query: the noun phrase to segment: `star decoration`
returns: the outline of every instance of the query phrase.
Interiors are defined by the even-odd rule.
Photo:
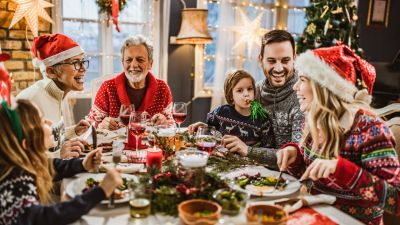
[[[233,50],[239,46],[243,43],[247,44],[248,55],[251,55],[254,43],[259,46],[260,46],[261,39],[262,35],[266,33],[267,31],[268,30],[260,27],[261,23],[261,20],[263,16],[264,12],[260,13],[253,21],[250,21],[246,14],[240,9],[239,13],[240,11],[241,26],[233,26],[231,29],[235,32],[239,33],[240,37],[236,44],[233,46]]]
[[[36,38],[38,35],[38,18],[39,16],[51,23],[53,23],[53,21],[44,8],[51,7],[55,6],[54,5],[46,1],[42,0],[14,0],[18,5],[15,12],[14,16],[9,27],[9,29],[12,27],[19,21],[20,21],[24,16],[33,34]]]

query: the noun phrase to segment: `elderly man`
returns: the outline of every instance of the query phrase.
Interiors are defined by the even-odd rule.
[[[266,78],[262,81],[258,82],[256,86],[256,98],[265,108],[272,121],[273,129],[275,137],[276,149],[249,147],[238,138],[234,136],[224,136],[223,143],[231,152],[236,152],[244,156],[248,155],[253,158],[256,158],[274,168],[277,168],[276,163],[276,150],[287,143],[294,142],[298,142],[302,136],[301,127],[303,122],[304,116],[300,109],[296,94],[292,87],[298,79],[294,71],[295,47],[293,37],[287,31],[281,30],[273,30],[263,35],[261,50],[259,57],[259,62]]]
[[[99,127],[112,130],[120,128],[116,119],[119,115],[121,105],[129,106],[133,104],[136,111],[142,112],[146,111],[151,117],[153,124],[159,124],[163,123],[170,118],[171,111],[172,97],[169,87],[164,81],[156,78],[150,71],[153,61],[153,47],[144,36],[138,35],[127,38],[124,42],[121,48],[122,60],[124,71],[112,79],[105,81],[101,86],[97,94],[93,105],[89,113],[89,118],[97,123]]]
[[[57,143],[55,147],[50,150],[50,157],[65,158],[78,157],[81,150],[83,150],[85,141],[75,137],[85,132],[90,125],[87,121],[82,120],[75,126],[64,128],[64,123],[61,109],[61,105],[66,95],[71,91],[82,91],[84,87],[84,83],[83,78],[90,62],[84,58],[84,52],[78,44],[70,38],[62,34],[46,34],[35,38],[31,49],[35,57],[36,65],[40,65],[44,79],[36,82],[31,86],[20,93],[17,98],[30,100],[37,106],[46,120],[51,121],[52,125],[54,138]],[[66,139],[71,139],[68,141],[64,141],[64,135]]]

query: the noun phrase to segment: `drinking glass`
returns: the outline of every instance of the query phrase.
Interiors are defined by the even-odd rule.
[[[133,218],[144,218],[150,215],[151,211],[151,194],[149,190],[149,184],[145,182],[143,183],[135,183],[131,182],[130,187],[130,202],[129,200],[130,216]]]
[[[129,123],[130,118],[130,114],[135,111],[135,108],[133,104],[129,105],[125,105],[121,104],[119,115],[119,118],[121,122],[124,126],[127,126]]]
[[[165,124],[156,126],[156,130],[154,133],[154,145],[162,150],[164,158],[167,159],[171,157],[174,153],[175,142],[176,128],[174,123],[170,123],[172,124]]]
[[[186,103],[182,102],[174,102],[173,104],[173,108],[172,112],[173,118],[178,125],[178,134],[180,131],[180,125],[185,121],[187,114],[187,107]]]
[[[199,150],[208,152],[210,154],[213,152],[217,143],[217,139],[215,136],[216,131],[215,128],[211,127],[199,127],[195,137],[195,139],[197,147]]]
[[[118,167],[116,166],[121,162],[123,147],[124,149],[124,145],[122,142],[116,141],[115,143],[114,141],[112,148],[113,146],[112,155],[112,160],[114,164],[114,168]],[[113,190],[111,197],[109,201],[108,208],[113,208],[115,207],[114,202],[115,198],[115,194]]]
[[[136,152],[138,149],[139,141],[138,136],[141,137],[145,131],[146,129],[146,117],[143,116],[143,112],[133,112],[130,114],[129,127],[129,136],[134,136],[135,138],[135,142]]]

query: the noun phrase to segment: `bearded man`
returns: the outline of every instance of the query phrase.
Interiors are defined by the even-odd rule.
[[[153,47],[149,41],[141,34],[136,36],[128,37],[124,42],[121,48],[122,61],[124,72],[111,79],[104,82],[97,93],[95,99],[94,103],[89,113],[89,119],[95,122],[99,127],[112,130],[118,129],[119,127],[117,120],[119,116],[121,105],[129,106],[134,105],[135,111],[146,112],[150,115],[152,121],[155,125],[164,123],[171,117],[172,101],[172,97],[169,86],[162,80],[156,78],[150,71],[153,61]]]
[[[295,48],[294,40],[291,34],[283,30],[273,30],[263,35],[261,50],[259,57],[259,62],[266,78],[256,84],[256,99],[264,106],[272,122],[274,134],[274,137],[263,137],[266,138],[275,138],[276,145],[274,149],[248,146],[235,136],[227,136],[223,138],[223,145],[232,152],[236,152],[243,156],[248,156],[259,160],[273,168],[277,168],[276,163],[276,154],[277,149],[282,147],[286,144],[292,142],[299,142],[302,135],[302,125],[304,116],[300,109],[296,93],[292,88],[298,79],[294,70]]]

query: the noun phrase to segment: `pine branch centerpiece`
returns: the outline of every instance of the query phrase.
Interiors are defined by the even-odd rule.
[[[104,13],[106,14],[108,18],[110,18],[112,14],[112,0],[97,0],[95,1],[99,8],[99,13]],[[121,11],[125,8],[127,1],[128,0],[118,0],[119,6],[119,11]]]

